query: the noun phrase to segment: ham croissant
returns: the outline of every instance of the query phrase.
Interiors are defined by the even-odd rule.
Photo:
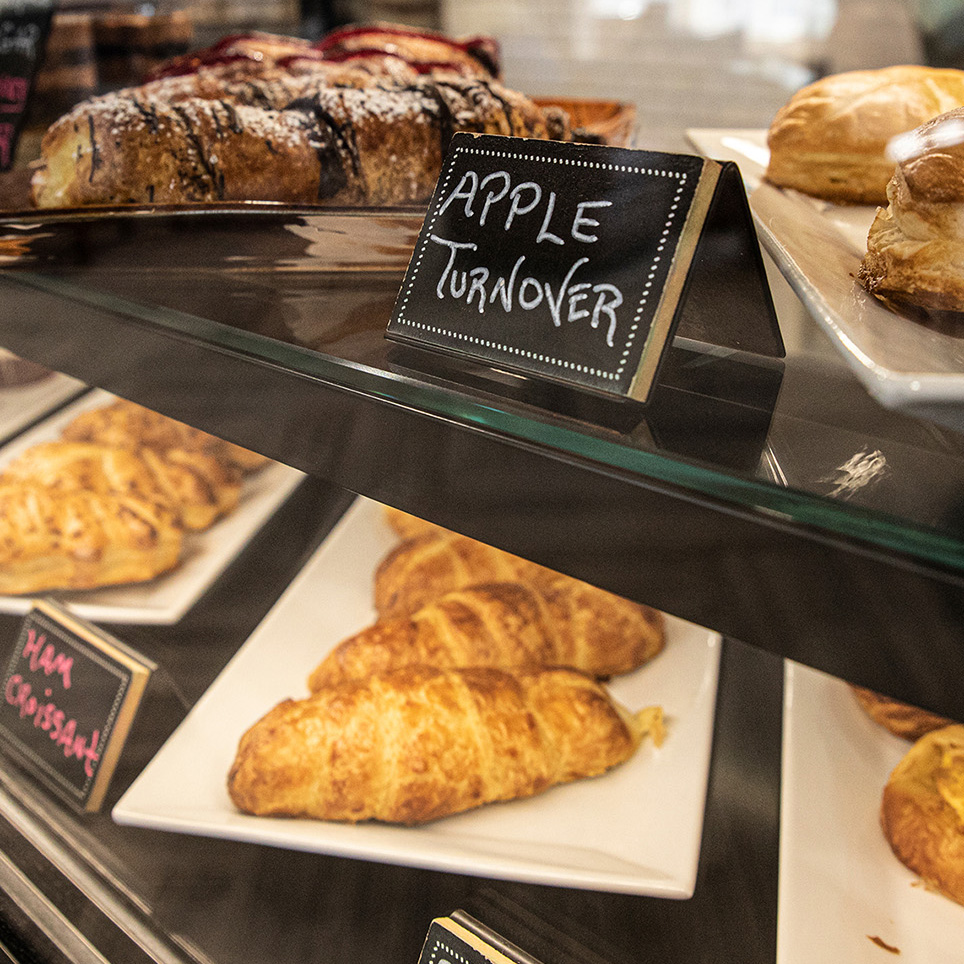
[[[244,733],[227,780],[233,804],[246,813],[354,822],[370,819],[413,826],[489,803],[536,795],[553,785],[599,774],[631,757],[647,731],[658,741],[662,739],[662,716],[657,706],[632,715],[615,704],[595,680],[569,669],[541,669],[511,674],[491,668],[448,670],[415,665],[387,674],[328,687],[303,700],[285,700]]]
[[[83,491],[56,491],[35,482],[0,482],[0,594],[34,593],[50,589],[78,589],[148,580],[178,565],[184,534],[169,511],[157,502],[132,494],[122,495]]]
[[[162,453],[148,449],[137,451],[84,442],[50,441],[32,446],[5,467],[0,480],[35,480],[55,491],[86,490],[104,494],[134,494],[170,508],[175,514],[179,523],[189,530],[203,530],[237,506],[241,490],[240,476],[226,470],[215,460],[202,454],[172,450]]]
[[[638,621],[611,619],[605,610],[583,608],[571,593],[541,594],[523,583],[503,582],[476,586],[448,593],[409,616],[382,620],[341,642],[309,676],[309,688],[314,691],[346,679],[357,679],[416,663],[442,668],[474,666],[502,667],[567,666],[598,677],[631,671],[656,655],[664,647],[663,616],[652,610],[642,610]]]

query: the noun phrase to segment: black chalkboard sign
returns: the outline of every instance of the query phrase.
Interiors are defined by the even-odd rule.
[[[433,920],[422,949],[418,964],[539,964],[538,960],[462,911],[455,911],[452,915]]]
[[[458,133],[453,141],[385,335],[389,338],[609,396],[647,400],[664,352],[680,319],[692,269],[709,270],[711,261],[696,255],[719,187],[742,190],[722,164],[699,157],[583,144]],[[755,241],[749,217],[738,229]]]
[[[100,806],[154,665],[117,641],[46,600],[38,600],[23,622],[16,644],[2,676],[3,700],[0,706],[0,728],[7,749],[13,750],[25,765],[64,799],[85,810],[96,810]]]
[[[56,3],[51,0],[0,0],[0,170],[8,170],[13,163],[20,130],[36,72],[42,61]]]

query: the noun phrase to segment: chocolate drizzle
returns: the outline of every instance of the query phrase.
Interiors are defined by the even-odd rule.
[[[95,133],[95,127],[93,117],[88,117],[88,127],[91,150],[91,162],[90,167],[89,182],[93,183],[94,177],[97,170],[102,165],[102,160]]]
[[[222,200],[225,195],[225,181],[223,172],[217,166],[208,154],[189,113],[178,105],[173,105],[172,110],[183,126],[186,138],[193,151],[200,169],[199,173],[187,176],[197,184],[201,197],[206,193],[204,187],[209,183],[217,199]]]
[[[313,127],[310,132],[310,141],[318,156],[319,166],[318,200],[325,200],[336,196],[348,186],[350,178],[346,166],[346,159],[355,178],[362,179],[362,167],[353,127],[350,122],[342,124],[323,106],[318,97],[303,97],[291,102],[284,110],[300,112],[313,121]]]

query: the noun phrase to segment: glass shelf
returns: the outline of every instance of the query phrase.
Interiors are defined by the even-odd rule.
[[[790,345],[786,360],[762,359],[677,339],[649,407],[580,395],[508,373],[391,343],[383,335],[421,220],[420,210],[318,211],[239,206],[191,211],[100,211],[29,215],[0,221],[0,298],[10,307],[0,322],[0,342],[12,351],[165,412],[334,482],[771,650],[947,712],[952,688],[895,669],[903,660],[866,660],[875,647],[898,654],[907,646],[906,615],[890,615],[878,597],[917,599],[919,618],[944,669],[964,668],[964,650],[958,642],[964,596],[964,437],[944,428],[886,411],[869,397],[834,354]]]

